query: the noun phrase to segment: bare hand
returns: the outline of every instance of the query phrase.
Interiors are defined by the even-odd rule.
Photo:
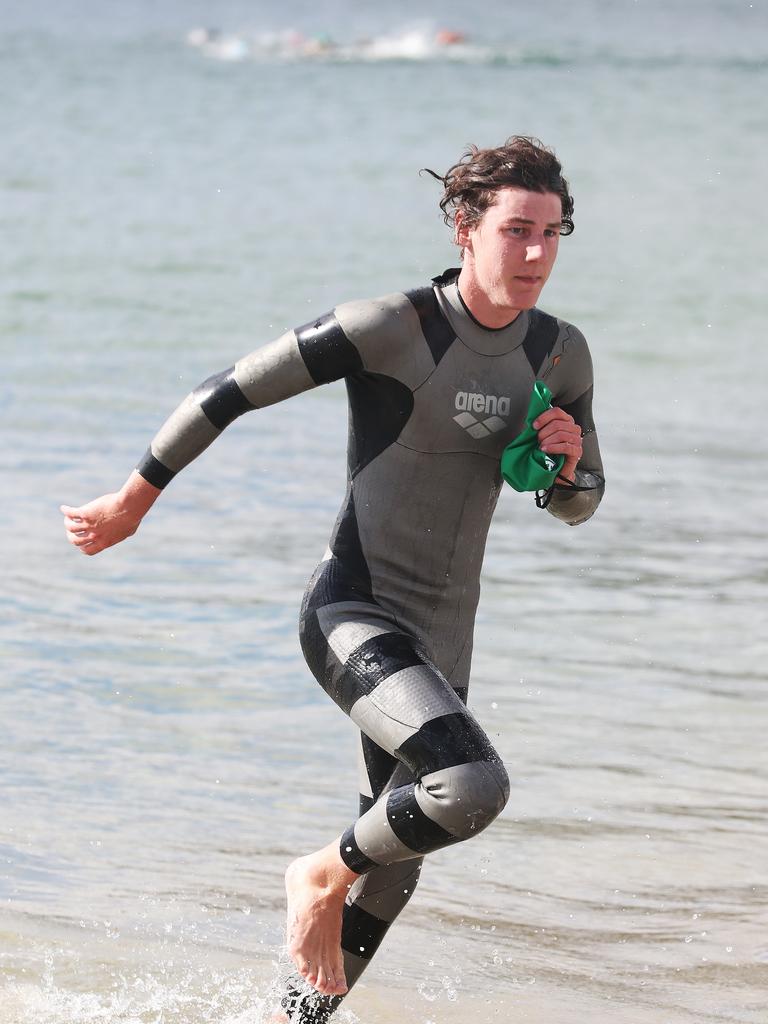
[[[69,541],[87,555],[93,555],[120,542],[135,533],[141,521],[141,516],[137,517],[123,507],[119,492],[102,496],[78,508],[63,505],[59,508],[65,518],[64,523]]]
[[[135,533],[144,516],[161,492],[134,471],[121,491],[105,495],[77,508],[65,505],[59,507],[65,518],[64,523],[69,541],[87,555],[93,555],[126,539]]]
[[[576,467],[582,455],[582,444],[581,429],[569,414],[557,407],[553,407],[540,415],[533,423],[533,427],[538,433],[539,446],[542,451],[552,455],[565,455],[565,461],[557,479],[562,477],[572,482],[574,480]]]

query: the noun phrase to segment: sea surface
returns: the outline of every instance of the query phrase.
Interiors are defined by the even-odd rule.
[[[540,304],[579,325],[589,339],[596,369],[596,414],[609,486],[597,516],[570,530],[509,489],[500,502],[486,553],[470,703],[501,751],[514,783],[509,807],[481,838],[429,857],[419,891],[338,1017],[362,1024],[509,1024],[766,1024],[768,1020],[768,621],[766,394],[768,15],[764,2],[659,0],[514,3],[326,3],[6,1],[0,4],[0,314],[3,506],[0,611],[0,1024],[260,1024],[284,969],[282,873],[287,861],[340,833],[356,812],[354,729],[314,683],[300,656],[296,624],[302,588],[322,554],[344,488],[345,392],[336,384],[241,419],[172,484],[131,541],[89,560],[66,544],[57,510],[119,487],[166,416],[190,389],[246,352],[341,301],[417,286],[457,261],[437,208],[439,186],[419,168],[445,170],[470,142],[493,146],[512,133],[534,134],[556,148],[576,196],[576,225]],[[434,42],[441,29],[462,36],[448,46]]]

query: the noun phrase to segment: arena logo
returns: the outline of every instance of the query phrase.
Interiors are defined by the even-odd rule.
[[[507,422],[503,417],[509,415],[511,404],[510,398],[505,396],[486,395],[481,393],[465,392],[461,391],[456,393],[455,406],[460,413],[452,418],[475,439],[481,439],[499,431],[507,426]],[[472,413],[484,414],[484,418],[480,419]]]
[[[458,392],[456,396],[455,404],[457,411],[484,412],[492,415],[507,416],[510,410],[510,399],[504,396],[500,397],[480,393]]]

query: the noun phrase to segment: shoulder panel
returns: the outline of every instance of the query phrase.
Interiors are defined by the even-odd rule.
[[[335,313],[344,333],[360,354],[365,370],[394,377],[412,389],[417,388],[434,368],[435,362],[423,332],[421,322],[415,308],[403,292],[399,292],[371,300],[346,303],[336,307]]]
[[[547,358],[552,353],[560,333],[560,325],[556,318],[535,308],[530,310],[529,317],[529,327],[523,342],[523,348],[535,376],[538,377]]]
[[[418,315],[422,331],[436,366],[456,339],[456,333],[442,312],[438,303],[434,288],[430,286],[405,292],[406,296]]]
[[[563,407],[572,404],[582,397],[593,386],[593,374],[591,357],[586,340],[581,332],[573,325],[565,321],[558,320],[559,336],[549,358],[549,364],[542,374],[552,391],[554,404]]]

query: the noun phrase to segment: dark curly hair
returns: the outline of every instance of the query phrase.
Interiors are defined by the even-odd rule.
[[[501,146],[490,149],[481,149],[473,145],[469,146],[459,161],[442,176],[427,167],[422,169],[444,184],[444,192],[440,204],[447,225],[455,225],[455,213],[461,209],[466,226],[471,226],[479,222],[486,211],[494,202],[495,192],[506,187],[517,187],[536,192],[552,192],[560,196],[562,213],[561,235],[569,235],[575,230],[572,217],[574,206],[568,183],[561,173],[561,166],[554,153],[536,138],[525,136],[512,136]]]

